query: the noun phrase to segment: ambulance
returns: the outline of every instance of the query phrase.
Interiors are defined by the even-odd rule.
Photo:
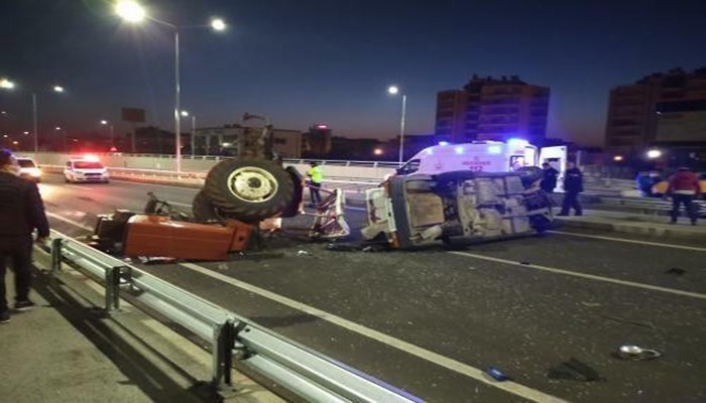
[[[506,142],[486,141],[477,141],[470,143],[456,144],[440,143],[439,145],[426,148],[414,156],[401,167],[397,169],[397,175],[410,175],[414,174],[435,175],[447,172],[462,171],[482,172],[487,173],[514,172],[523,167],[539,166],[546,161],[560,173],[556,191],[562,191],[563,178],[566,167],[568,150],[566,146],[560,146],[546,147],[539,149],[525,140],[519,139],[511,139]]]

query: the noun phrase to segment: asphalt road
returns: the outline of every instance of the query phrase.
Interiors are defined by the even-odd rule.
[[[577,402],[706,402],[706,247],[679,248],[641,243],[626,243],[627,235],[598,234],[612,239],[596,239],[577,232],[482,244],[452,251],[439,247],[413,252],[386,252],[334,251],[290,233],[268,241],[263,250],[232,256],[228,262],[150,265],[143,269],[317,350],[431,402],[511,402],[563,400]],[[196,190],[116,181],[108,185],[68,185],[51,176],[40,187],[54,228],[73,236],[85,234],[97,215],[116,208],[141,210],[150,191],[186,210]],[[597,381],[550,379],[547,370],[573,358],[587,365],[601,376]],[[623,343],[659,350],[664,356],[650,361],[622,361],[609,354]],[[487,367],[495,366],[512,378],[512,382],[498,382],[482,374]],[[349,221],[356,232],[364,218],[360,211],[348,210]],[[684,275],[666,273],[673,268],[684,269]]]

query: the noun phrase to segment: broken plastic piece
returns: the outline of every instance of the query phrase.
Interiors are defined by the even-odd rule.
[[[488,375],[489,375],[494,379],[498,381],[505,381],[509,379],[507,375],[497,368],[493,366],[491,366],[486,371]]]

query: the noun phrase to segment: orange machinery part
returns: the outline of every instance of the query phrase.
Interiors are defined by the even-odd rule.
[[[247,247],[252,231],[252,226],[233,220],[228,220],[225,226],[192,223],[172,220],[168,217],[151,215],[135,215],[129,219],[124,249],[124,255],[129,256],[139,256],[168,257],[180,259],[207,260],[225,260],[230,251],[241,251]]]

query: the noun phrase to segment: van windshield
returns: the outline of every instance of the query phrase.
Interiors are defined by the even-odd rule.
[[[35,167],[35,165],[33,161],[29,159],[18,159],[17,161],[19,166],[22,168],[31,168]]]
[[[405,165],[397,169],[397,173],[400,175],[407,175],[415,172],[419,170],[420,164],[420,160],[418,159],[408,161]]]
[[[77,169],[101,169],[103,168],[102,164],[98,162],[82,161],[75,161],[74,164],[74,168]]]

